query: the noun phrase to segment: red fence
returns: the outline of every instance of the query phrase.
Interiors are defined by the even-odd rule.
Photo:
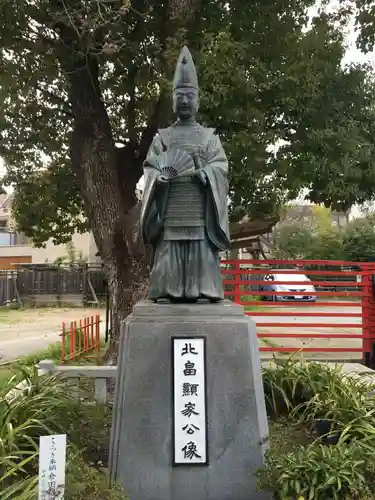
[[[100,324],[101,322],[100,315],[87,317],[78,321],[73,321],[68,325],[64,322],[62,323],[61,344],[62,342],[61,359],[61,363],[65,363],[66,361],[75,359],[90,352],[99,352],[101,343],[100,334]]]
[[[265,260],[225,260],[221,261],[226,295],[236,302],[245,306],[246,314],[252,317],[256,322],[261,351],[271,353],[284,353],[303,352],[316,359],[361,359],[368,367],[375,362],[375,305],[373,283],[375,272],[375,263],[353,263],[341,261]],[[307,276],[314,288],[309,291],[305,280],[301,286],[301,276]]]

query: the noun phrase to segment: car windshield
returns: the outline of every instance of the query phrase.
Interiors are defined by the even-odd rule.
[[[300,274],[274,274],[275,281],[295,282],[303,282],[310,281],[310,280],[307,276]]]

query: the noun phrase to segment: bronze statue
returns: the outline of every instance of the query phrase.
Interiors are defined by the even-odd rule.
[[[222,300],[224,296],[220,267],[219,252],[230,247],[227,200],[228,190],[228,162],[219,138],[213,129],[204,127],[197,123],[195,119],[199,103],[197,73],[188,47],[182,47],[175,72],[173,88],[173,108],[178,120],[168,128],[159,130],[154,138],[144,164],[144,175],[145,183],[142,204],[141,222],[143,239],[153,247],[154,255],[149,287],[148,297],[153,300],[167,299],[171,301],[189,302],[204,299],[214,302]]]

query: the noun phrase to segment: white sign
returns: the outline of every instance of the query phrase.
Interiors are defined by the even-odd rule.
[[[39,477],[38,500],[64,500],[65,482],[66,454],[66,446],[67,442],[66,435],[53,435],[51,436],[44,436],[40,437],[39,445],[40,449],[39,464]]]
[[[193,465],[204,465],[208,463],[207,446],[206,387],[205,360],[205,338],[201,337],[172,337],[173,344],[174,398],[174,450],[174,465],[186,464]]]

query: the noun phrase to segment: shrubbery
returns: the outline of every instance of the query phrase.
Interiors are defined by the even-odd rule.
[[[267,455],[265,470],[260,472],[260,485],[265,488],[272,488],[277,499],[284,500],[375,500],[375,490],[373,458],[375,451],[375,398],[372,392],[374,388],[357,377],[343,375],[340,366],[333,369],[321,363],[303,363],[287,360],[265,370],[263,374],[267,408],[268,413],[271,418],[271,430],[270,449]]]
[[[274,492],[275,499],[284,500],[375,500],[375,467],[373,459],[375,448],[375,398],[372,387],[360,379],[344,375],[339,367],[331,368],[322,363],[302,363],[289,359],[265,369],[263,376],[267,409],[270,420],[270,448],[267,454],[265,468],[259,474],[260,487]],[[6,390],[0,391],[0,470],[1,500],[37,500],[38,436],[52,433],[67,433],[69,442],[67,471],[66,500],[124,500],[124,493],[116,486],[110,486],[104,469],[107,457],[111,410],[105,406],[80,404],[70,396],[65,382],[49,376],[38,377],[34,369],[22,369],[21,378],[27,378],[27,389],[12,404],[5,401],[4,396],[20,377],[10,381]]]
[[[68,433],[68,456],[66,500],[124,500],[124,495],[118,487],[110,487],[105,473],[101,470],[99,457],[104,453],[100,444],[108,442],[108,430],[105,425],[108,411],[105,407],[83,405],[69,395],[70,392],[66,382],[48,376],[38,377],[36,369],[22,369],[22,376],[27,382],[27,388],[10,403],[5,398],[6,393],[15,387],[20,377],[15,377],[0,393],[0,472],[1,500],[37,500],[39,448],[39,436],[57,433]]]
[[[304,227],[303,221],[284,223],[274,231],[271,244],[271,254],[273,258],[282,259],[330,260],[341,260],[359,262],[365,262],[372,261],[375,253],[375,215],[371,214],[351,221],[341,229],[332,223],[329,215],[329,226],[318,224],[313,227]]]

